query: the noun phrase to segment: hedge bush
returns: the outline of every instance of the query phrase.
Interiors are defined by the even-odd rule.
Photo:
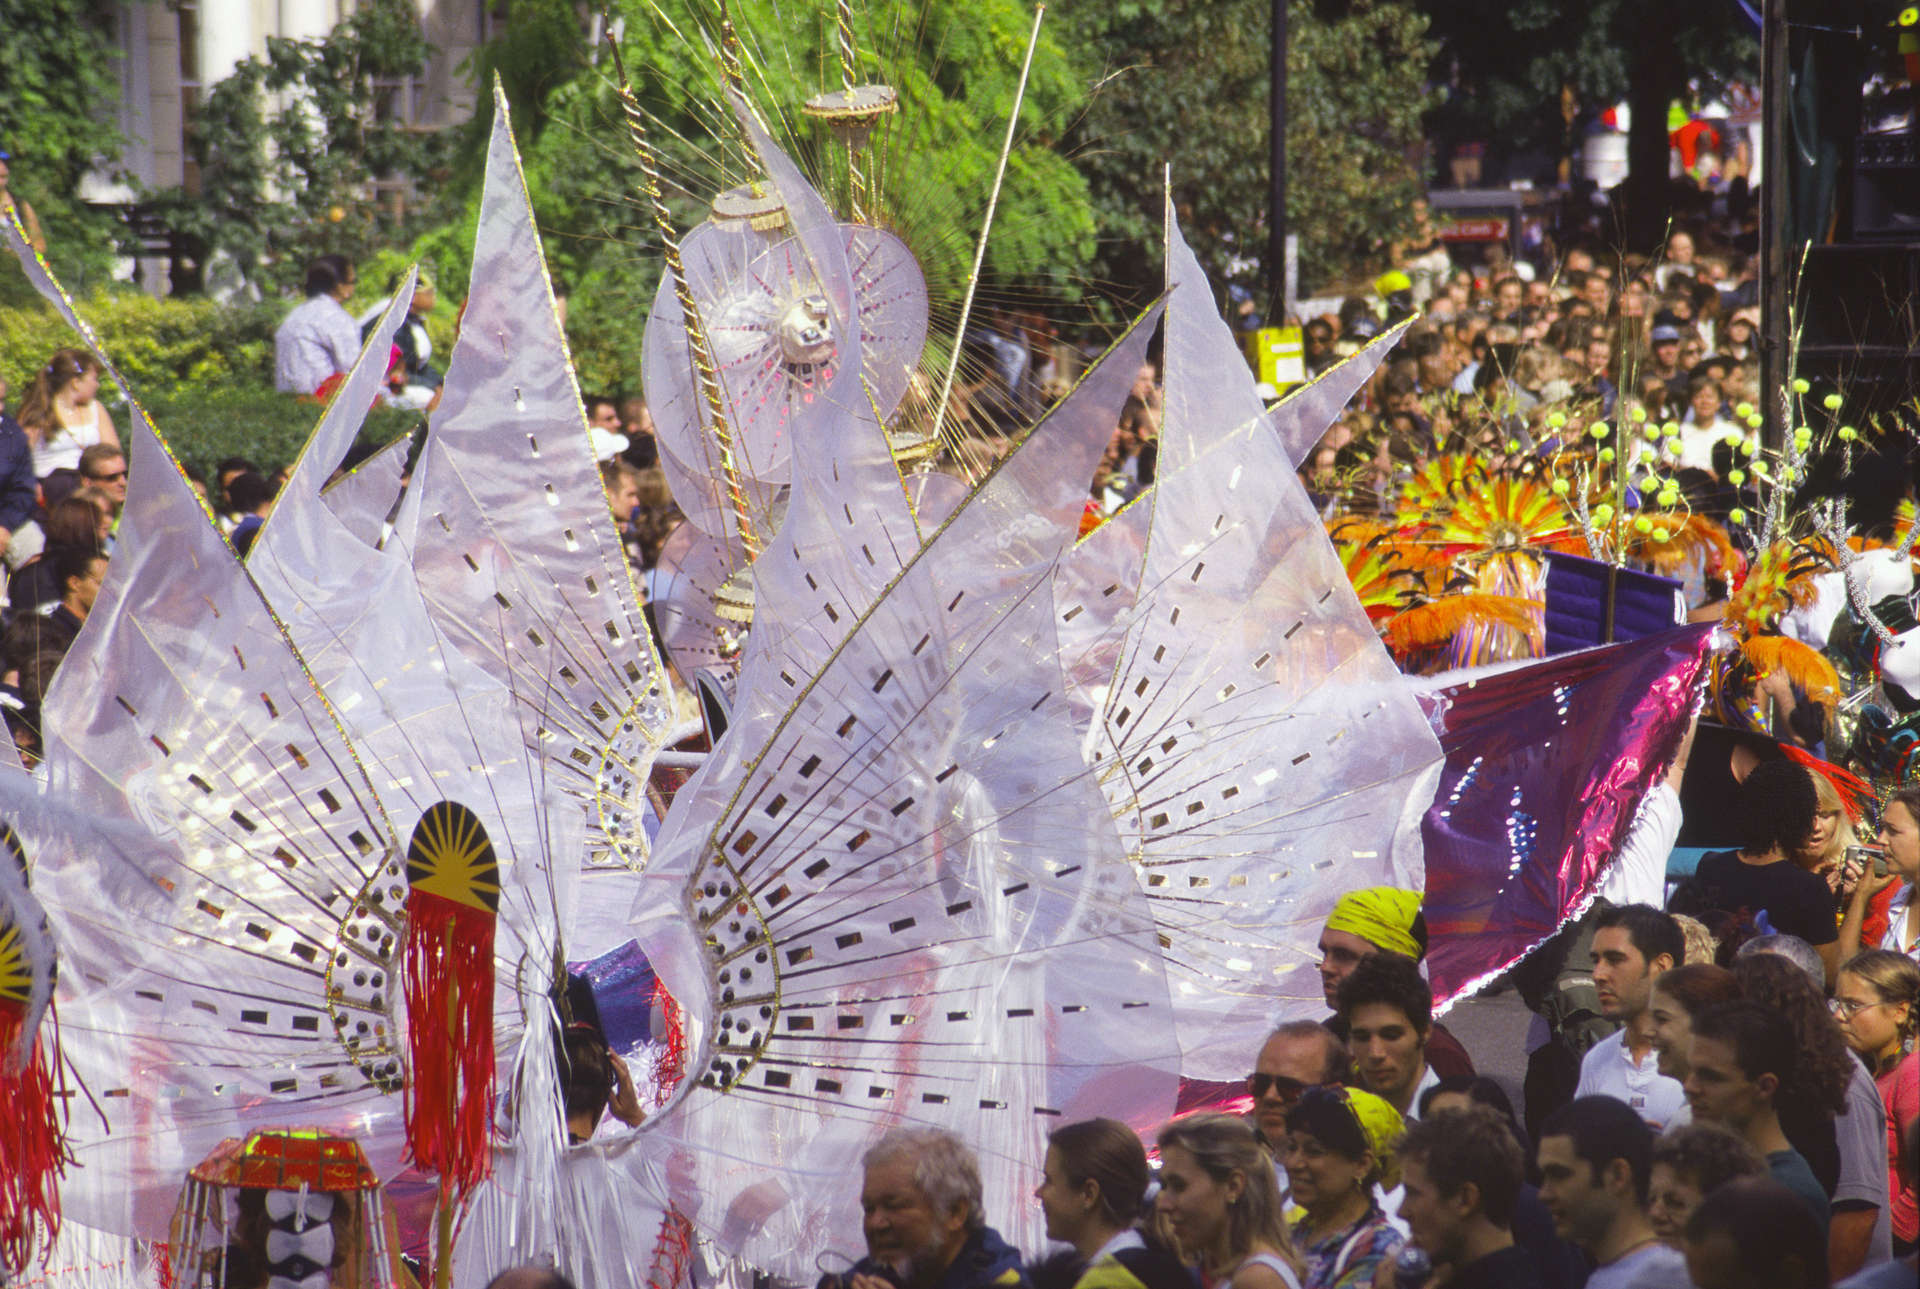
[[[217,462],[231,456],[243,456],[266,473],[295,461],[320,419],[322,407],[268,390],[226,388],[182,393],[178,396],[142,402],[158,429],[180,460],[210,480]],[[369,413],[357,441],[375,448],[411,432],[420,422],[422,414],[375,407]]]
[[[95,329],[111,359],[141,397],[167,397],[187,388],[252,384],[272,388],[272,331],[281,308],[271,305],[223,305],[205,298],[155,299],[135,291],[100,291],[76,302],[80,315]],[[0,372],[10,384],[9,406],[17,407],[34,375],[55,350],[80,343],[49,305],[32,304],[0,310]]]

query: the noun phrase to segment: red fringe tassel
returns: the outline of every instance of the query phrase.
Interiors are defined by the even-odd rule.
[[[681,1008],[663,983],[656,980],[654,998],[661,1010],[664,1020],[663,1049],[655,1059],[654,1082],[664,1092],[671,1092],[684,1077],[686,1061],[686,1035]]]
[[[445,1185],[464,1192],[490,1172],[488,1132],[495,1078],[493,1024],[495,915],[415,889],[409,896],[405,970],[411,1076],[406,1109],[410,1159],[420,1168],[438,1173]]]
[[[646,1281],[647,1289],[678,1289],[685,1279],[691,1259],[694,1232],[690,1221],[671,1207],[664,1216],[656,1241]]]
[[[50,1243],[60,1224],[58,1183],[65,1163],[52,1066],[47,1049],[36,1034],[28,1061],[18,1075],[6,1074],[4,1053],[11,1050],[20,1033],[21,1017],[0,1011],[0,1266],[17,1271],[27,1267],[38,1233],[44,1229]]]

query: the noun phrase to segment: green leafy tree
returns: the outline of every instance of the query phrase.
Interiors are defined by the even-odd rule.
[[[112,20],[94,0],[0,0],[0,149],[12,154],[10,186],[35,209],[49,240],[49,256],[64,277],[76,283],[103,278],[112,258],[115,225],[111,216],[86,206],[76,195],[83,175],[118,158],[122,143],[113,112],[119,97],[119,54],[112,38]],[[7,297],[23,297],[30,291],[17,271],[0,275]]]
[[[188,136],[202,178],[197,195],[171,189],[158,200],[172,226],[203,248],[202,262],[219,251],[229,255],[248,278],[274,289],[297,283],[307,259],[322,252],[342,252],[357,258],[404,235],[405,214],[374,197],[374,180],[420,179],[434,173],[441,150],[435,137],[416,134],[383,108],[381,82],[421,72],[429,51],[408,0],[367,0],[322,40],[268,39],[266,56],[248,59],[212,89]]]
[[[1631,108],[1627,241],[1637,249],[1646,249],[1662,240],[1668,211],[1668,106],[1688,96],[1690,81],[1712,93],[1729,78],[1757,80],[1759,44],[1755,29],[1732,4],[1675,4],[1652,0],[1593,0],[1574,6],[1551,0],[1426,0],[1443,51],[1438,65],[1450,88],[1445,121],[1448,130],[1485,138],[1513,151],[1552,149],[1561,124],[1557,109],[1562,85],[1571,87],[1580,103],[1599,108],[1626,98]]]
[[[1079,165],[1089,178],[1100,223],[1099,273],[1135,299],[1159,288],[1163,166],[1170,163],[1173,195],[1185,233],[1212,277],[1259,285],[1268,234],[1270,0],[1118,0],[1104,5],[1075,6],[1067,19],[1075,46],[1102,84],[1073,135]],[[1301,287],[1309,291],[1376,266],[1384,242],[1406,227],[1410,200],[1417,192],[1421,117],[1430,100],[1423,81],[1435,47],[1426,35],[1427,19],[1399,0],[1356,0],[1341,14],[1323,19],[1306,0],[1296,0],[1289,9],[1287,124],[1287,228],[1300,238]]]

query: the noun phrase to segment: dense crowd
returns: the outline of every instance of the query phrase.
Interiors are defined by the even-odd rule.
[[[1920,1129],[1920,950],[1906,912],[1920,868],[1920,789],[1901,789],[1886,805],[1878,839],[1886,861],[1843,896],[1818,873],[1828,843],[1850,824],[1815,788],[1815,771],[1776,760],[1746,776],[1739,807],[1749,827],[1738,848],[1708,854],[1693,877],[1670,884],[1663,867],[1624,854],[1594,906],[1514,973],[1513,982],[1536,1014],[1522,1114],[1477,1058],[1437,1017],[1422,966],[1428,942],[1419,892],[1381,887],[1352,891],[1337,902],[1317,940],[1327,1016],[1283,1023],[1252,1053],[1244,1087],[1188,1086],[1184,1113],[1143,1143],[1126,1125],[1100,1118],[1055,1129],[1035,1191],[1052,1250],[1025,1258],[986,1224],[978,1166],[963,1139],[941,1131],[899,1129],[867,1154],[861,1195],[868,1255],[820,1289],[1361,1289],[1366,1286],[1537,1286],[1541,1289],[1785,1289],[1912,1284],[1920,1229],[1914,1156]],[[633,1122],[631,1081],[594,1034],[568,1035],[568,1129],[585,1140],[605,1116]],[[1882,928],[1863,932],[1865,912],[1882,893],[1895,896]],[[1627,850],[1664,855],[1669,837],[1629,837]]]
[[[862,1194],[868,1255],[821,1289],[1214,1289],[1358,1289],[1365,1286],[1538,1286],[1542,1289],[1755,1289],[1912,1284],[1920,1226],[1913,1155],[1920,1130],[1920,952],[1902,928],[1887,933],[1888,948],[1858,948],[1858,917],[1838,912],[1826,885],[1788,856],[1815,830],[1819,802],[1807,770],[1783,761],[1748,781],[1753,834],[1658,904],[1600,902],[1565,933],[1561,960],[1583,956],[1557,988],[1587,993],[1590,1009],[1541,1006],[1541,1049],[1583,1042],[1575,1085],[1556,1088],[1552,1058],[1529,1069],[1527,1122],[1437,1019],[1421,967],[1426,940],[1418,893],[1377,887],[1344,896],[1321,931],[1321,973],[1330,1016],[1282,1024],[1251,1057],[1245,1114],[1202,1110],[1163,1125],[1149,1148],[1125,1125],[1100,1118],[1055,1129],[1035,1193],[1054,1251],[1026,1261],[985,1222],[978,1165],[960,1137],[932,1130],[895,1130],[866,1155]],[[1887,807],[1881,838],[1892,873],[1862,886],[1911,885],[1920,864],[1920,790],[1902,790]],[[1810,912],[1819,907],[1818,943],[1768,928]],[[612,1085],[592,1060],[575,1063],[576,1085],[601,1077],[600,1106]]]

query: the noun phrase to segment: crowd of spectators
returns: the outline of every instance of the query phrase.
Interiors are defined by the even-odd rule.
[[[1216,1289],[1355,1289],[1421,1285],[1613,1289],[1793,1289],[1914,1283],[1916,1238],[1914,1153],[1920,1129],[1920,965],[1913,945],[1853,952],[1830,968],[1815,945],[1768,928],[1777,904],[1733,903],[1696,882],[1685,894],[1721,931],[1690,936],[1679,917],[1652,903],[1600,904],[1588,915],[1592,977],[1614,1036],[1589,1047],[1579,1085],[1524,1127],[1498,1081],[1473,1073],[1473,1054],[1452,1042],[1463,1071],[1443,1077],[1435,1070],[1433,1001],[1420,969],[1426,941],[1417,894],[1381,888],[1349,893],[1329,916],[1321,947],[1333,1014],[1280,1026],[1254,1055],[1246,1115],[1201,1111],[1167,1123],[1148,1148],[1125,1124],[1093,1119],[1055,1129],[1035,1193],[1053,1251],[1024,1260],[986,1222],[977,1163],[959,1136],[925,1129],[896,1129],[866,1156],[862,1195],[868,1256],[820,1289]],[[1899,841],[1895,867],[1911,887],[1917,848]],[[1822,882],[1828,943],[1844,916]],[[1905,790],[1890,808],[1914,817],[1920,790]],[[1757,869],[1795,862],[1787,855],[1735,858]]]

